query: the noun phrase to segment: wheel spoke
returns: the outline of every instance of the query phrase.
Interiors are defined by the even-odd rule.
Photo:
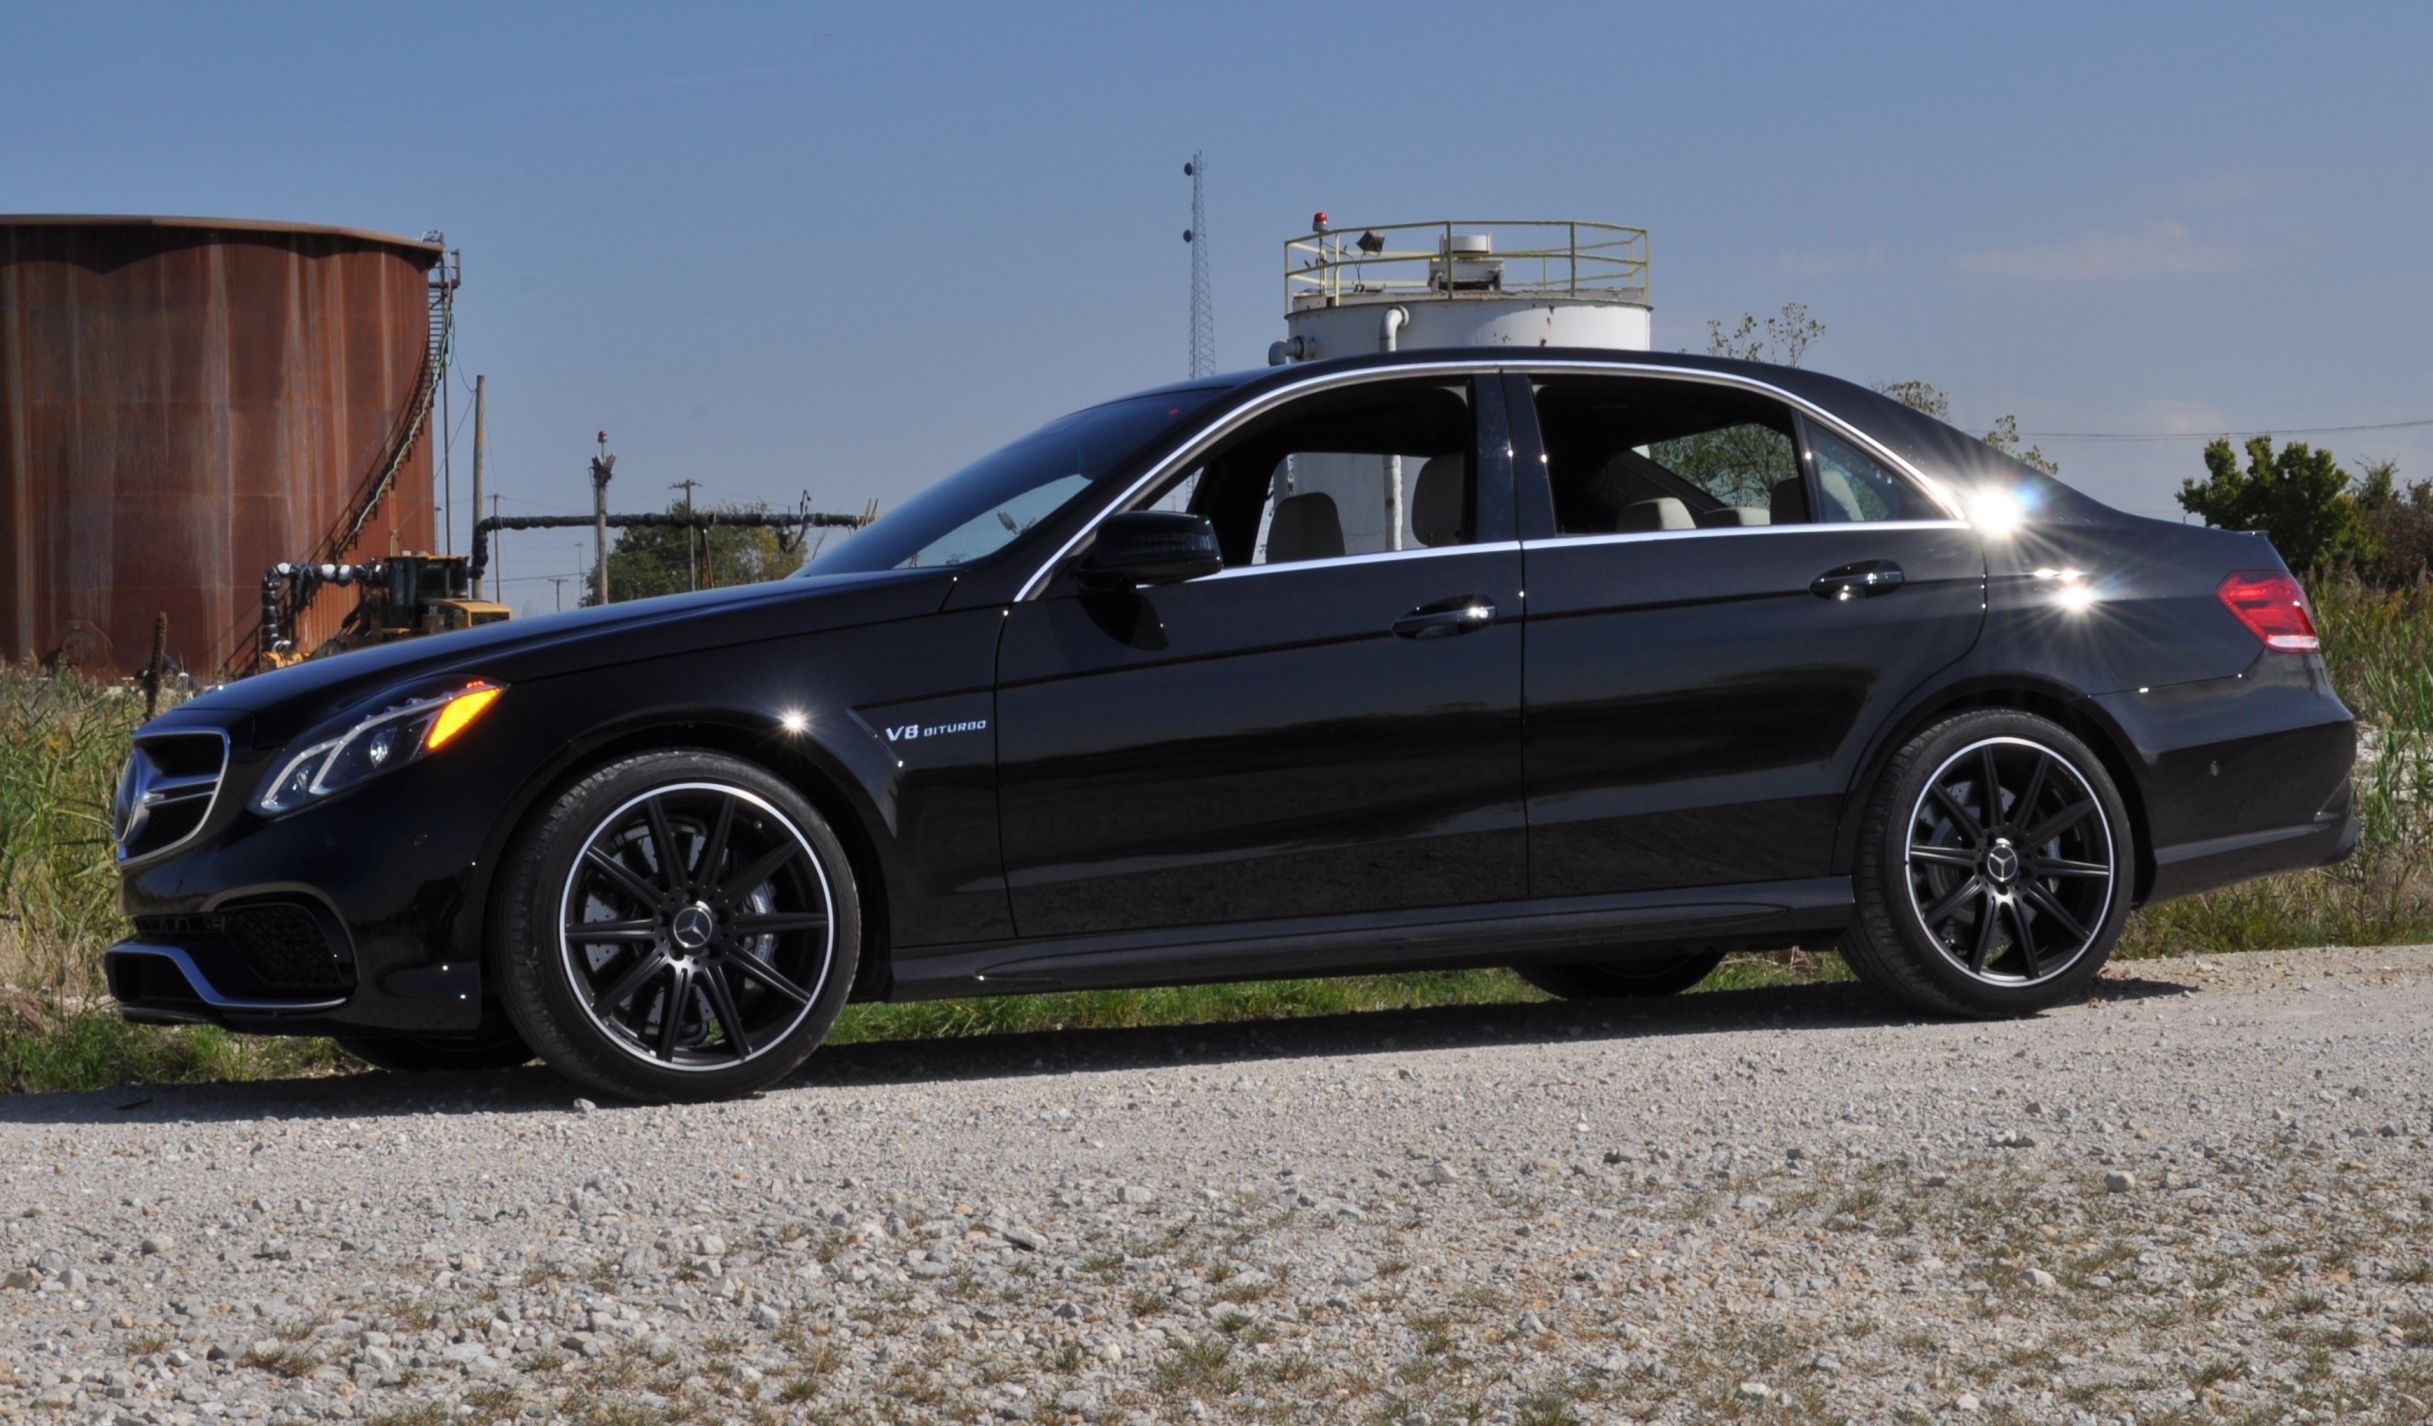
[[[800,854],[800,849],[791,843],[783,841],[721,887],[722,893],[730,898],[739,897],[769,880],[780,868]]]
[[[570,923],[564,928],[568,939],[577,944],[655,943],[659,936],[658,923],[651,918],[627,920],[578,921]]]
[[[612,855],[604,851],[596,844],[586,848],[584,855],[588,863],[608,876],[631,899],[646,907],[656,907],[662,900],[662,893]]]
[[[735,954],[725,963],[729,969],[739,972],[757,981],[779,995],[798,1005],[807,1004],[810,999],[809,993],[794,982],[749,954]]]
[[[719,1022],[726,1045],[740,1058],[749,1058],[755,1051],[735,1002],[729,982],[721,970],[714,966],[704,970],[700,978],[709,1003]]]
[[[692,975],[691,967],[677,966],[672,968],[662,1003],[662,1014],[658,1046],[659,1058],[673,1062],[676,1054],[681,1024],[690,998]]]
[[[1954,795],[1948,786],[1938,783],[1932,790],[1931,794],[1950,816],[1965,840],[1972,845],[1979,844],[1984,840],[1984,832],[1973,813]]]
[[[2039,754],[2034,760],[2028,780],[2013,806],[2013,825],[2023,824],[2035,815],[2035,807],[2043,792],[2050,763],[2050,757]]]
[[[1993,745],[1989,743],[1980,749],[1981,798],[1985,809],[1982,822],[1983,827],[1989,830],[2005,826],[2007,819],[2002,802],[2000,778]]]
[[[2088,929],[2047,890],[2033,882],[2022,883],[2024,893],[2040,912],[2053,918],[2079,945],[2091,938]]]
[[[2105,879],[2111,876],[2111,868],[2104,864],[2060,858],[2033,857],[2028,860],[2028,867],[2031,875],[2038,877]]]
[[[2080,799],[2069,804],[2044,822],[2036,825],[2025,834],[2023,840],[2029,847],[2043,847],[2084,819],[2094,811],[2096,804],[2090,799]]]
[[[1970,956],[1971,971],[1980,975],[1984,972],[1995,937],[1995,929],[2000,918],[2000,905],[1992,889],[1986,886],[1982,891],[1976,928]]]
[[[644,806],[660,880],[668,892],[682,891],[686,882],[682,856],[660,798],[652,797]]]
[[[2007,905],[2014,928],[2026,978],[2031,981],[2037,979],[2040,973],[2037,961],[2037,951],[2028,908],[2024,899],[2015,895],[2009,899]]]
[[[1922,918],[1930,931],[1937,927],[1970,898],[1981,893],[1985,888],[1981,878],[1972,874],[1924,913]]]
[[[636,957],[636,963],[613,984],[594,998],[592,1007],[595,1014],[606,1016],[627,1002],[645,986],[653,977],[667,966],[668,960],[664,952],[655,948]]]
[[[698,865],[694,872],[695,883],[703,885],[716,885],[719,863],[723,858],[735,816],[736,798],[722,796],[718,802],[718,809],[702,849]]]
[[[1908,854],[1910,861],[1972,870],[1978,865],[1979,857],[1974,850],[1929,844],[1911,844]]]
[[[730,920],[731,932],[738,936],[752,936],[790,931],[822,929],[827,925],[827,916],[814,912],[780,912],[737,915]]]

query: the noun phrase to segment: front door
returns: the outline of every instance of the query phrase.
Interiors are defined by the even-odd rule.
[[[1026,937],[1388,911],[1520,898],[1525,892],[1526,835],[1522,808],[1520,554],[1511,537],[1510,468],[1495,380],[1488,377],[1490,448],[1481,460],[1479,393],[1459,378],[1365,381],[1291,398],[1188,463],[1190,469],[1132,506],[1196,510],[1216,525],[1227,568],[1203,579],[1115,594],[1083,593],[1067,574],[1009,612],[999,657],[998,736],[1002,841],[1017,933]]]
[[[1867,739],[1908,694],[1971,647],[1983,619],[1984,564],[1976,533],[1854,438],[1747,388],[1667,377],[1550,374],[1512,381],[1515,402],[1531,399],[1542,459],[1518,463],[1545,472],[1543,485],[1521,492],[1527,567],[1527,766],[1532,895],[1557,896],[1823,877]],[[1524,418],[1516,422],[1525,455],[1533,436]]]

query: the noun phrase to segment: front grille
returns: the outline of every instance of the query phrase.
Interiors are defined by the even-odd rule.
[[[112,805],[112,830],[121,863],[150,859],[172,850],[199,833],[214,804],[225,773],[229,747],[226,735],[216,731],[153,733],[140,737],[124,769]]]
[[[177,945],[187,951],[223,991],[253,995],[351,991],[355,981],[352,957],[330,917],[298,902],[271,901],[242,904],[216,912],[138,917],[134,923],[139,938]]]

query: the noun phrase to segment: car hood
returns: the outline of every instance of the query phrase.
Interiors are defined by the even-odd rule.
[[[487,679],[508,683],[566,674],[614,663],[917,616],[937,610],[954,580],[945,570],[907,570],[788,579],[581,609],[406,640],[320,658],[221,685],[163,715],[158,724],[209,723],[254,746],[278,744],[330,717],[401,686]]]

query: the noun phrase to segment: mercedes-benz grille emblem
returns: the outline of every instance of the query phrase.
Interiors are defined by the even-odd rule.
[[[111,822],[116,843],[122,852],[134,843],[148,820],[152,809],[147,797],[156,779],[156,770],[151,758],[139,747],[131,755],[123,772],[113,799]]]

